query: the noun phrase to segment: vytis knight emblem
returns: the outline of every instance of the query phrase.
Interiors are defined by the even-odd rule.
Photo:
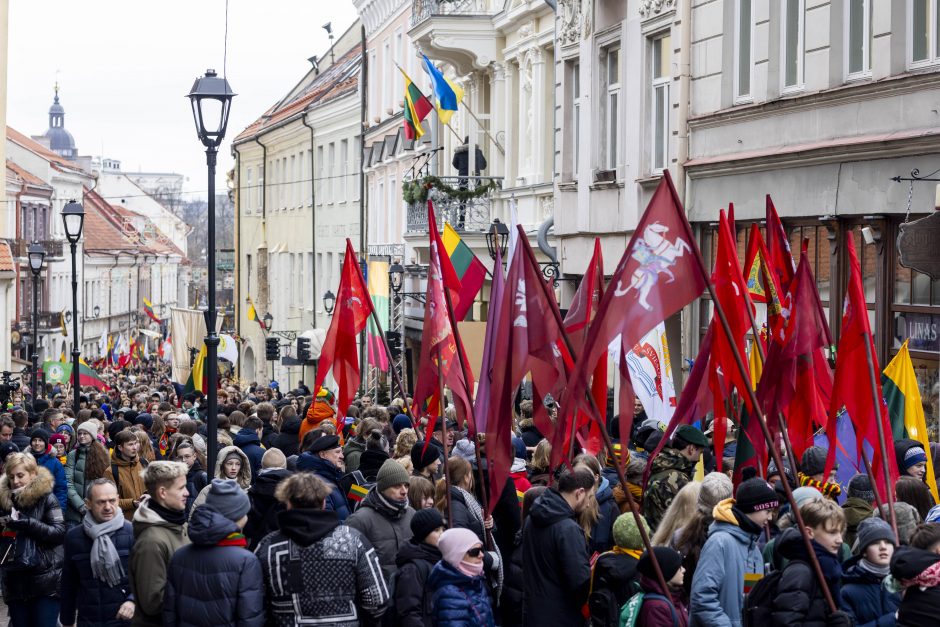
[[[651,290],[658,283],[660,273],[667,274],[669,284],[675,281],[675,276],[670,268],[675,265],[677,259],[687,252],[691,252],[691,248],[687,242],[677,237],[673,242],[666,238],[669,228],[657,222],[646,227],[642,238],[637,241],[630,256],[640,264],[632,274],[630,285],[624,288],[619,280],[614,295],[620,298],[632,290],[638,291],[637,301],[645,310],[653,310],[647,299]]]

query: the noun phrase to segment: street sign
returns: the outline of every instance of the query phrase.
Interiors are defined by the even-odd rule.
[[[934,213],[922,219],[900,225],[900,231],[897,241],[897,245],[900,256],[900,264],[905,267],[913,269],[928,275],[934,279],[940,279],[940,223],[940,211]]]

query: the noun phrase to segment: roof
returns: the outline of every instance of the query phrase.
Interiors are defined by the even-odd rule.
[[[63,172],[70,171],[88,174],[75,164],[41,144],[17,131],[10,126],[6,126],[6,138],[11,141],[50,162],[53,168]]]
[[[301,112],[311,105],[329,102],[357,90],[362,58],[362,44],[357,44],[318,75],[305,87],[298,91],[296,87],[289,93],[298,92],[295,96],[289,99],[285,98],[274,105],[245,129],[232,142],[237,144]]]
[[[84,197],[85,218],[84,237],[84,250],[91,254],[176,255],[185,260],[185,254],[145,216],[126,208],[110,204],[94,191],[87,188]],[[147,231],[141,232],[135,225],[133,218],[139,223],[142,219]]]
[[[6,162],[6,169],[14,173],[15,177],[22,181],[24,183],[29,185],[51,189],[51,186],[43,180],[29,172],[17,164],[7,159]]]
[[[4,241],[0,241],[0,272],[11,272],[15,271],[15,265],[12,253],[8,243]]]

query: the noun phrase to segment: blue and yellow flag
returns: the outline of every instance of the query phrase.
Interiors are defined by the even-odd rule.
[[[422,55],[424,68],[429,76],[436,102],[435,104],[441,124],[448,124],[453,113],[457,111],[458,105],[463,99],[464,93],[463,89],[446,78],[439,69],[435,67],[426,55]]]

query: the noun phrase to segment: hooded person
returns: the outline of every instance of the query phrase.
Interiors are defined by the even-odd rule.
[[[468,624],[483,627],[494,627],[495,620],[485,577],[483,573],[483,546],[479,538],[470,529],[452,528],[441,534],[438,544],[442,558],[433,568],[428,578],[428,585],[433,595],[432,603],[433,625],[440,627],[462,627]]]
[[[335,401],[335,397],[331,391],[324,387],[321,387],[314,401],[310,406],[299,428],[298,435],[298,442],[302,442],[306,433],[319,427],[323,421],[335,422],[336,418]]]
[[[900,595],[883,587],[884,580],[890,573],[890,562],[896,547],[896,540],[890,525],[881,519],[867,518],[860,523],[857,530],[857,538],[856,555],[843,564],[843,574],[839,605],[853,620],[855,624],[864,627],[880,627],[894,625],[896,612],[900,603]]]
[[[612,549],[600,555],[592,567],[591,591],[588,601],[592,627],[618,627],[621,608],[635,592],[639,582],[637,566],[644,549],[641,535],[633,513],[624,513],[617,517],[613,526],[613,535],[614,545]],[[653,533],[642,516],[640,517],[649,537]]]
[[[177,550],[169,562],[163,608],[164,625],[188,625],[206,627],[261,627],[265,624],[264,585],[260,562],[254,554],[247,550],[247,540],[242,532],[250,506],[247,494],[233,479],[213,479],[203,506],[194,510],[188,526],[188,535],[191,543]]]
[[[394,590],[395,608],[399,627],[433,627],[432,594],[426,583],[433,567],[443,558],[438,547],[438,541],[446,526],[443,516],[437,509],[427,508],[416,511],[410,522],[412,538],[401,547],[396,557],[397,578]]]
[[[51,432],[41,427],[36,427],[30,433],[30,451],[39,466],[46,468],[52,476],[54,481],[54,494],[59,501],[62,512],[66,512],[68,508],[68,485],[64,467],[56,456],[50,444]]]
[[[894,504],[895,516],[900,544],[903,545],[908,545],[916,528],[922,521],[920,515],[915,507],[907,503],[897,500]],[[874,517],[886,520],[891,520],[887,503],[881,505],[881,510],[875,509]]]
[[[247,491],[251,505],[246,526],[244,532],[249,541],[249,549],[254,550],[262,538],[269,533],[277,529],[277,513],[283,510],[283,506],[276,498],[275,494],[277,487],[281,482],[293,473],[286,468],[286,459],[283,453],[277,448],[273,448],[266,451],[262,460],[262,469],[257,479]]]
[[[859,473],[852,477],[848,484],[847,499],[842,505],[845,514],[847,526],[844,540],[850,547],[854,544],[860,524],[865,520],[872,517],[874,513],[873,504],[875,497],[870,478],[867,474]]]
[[[648,551],[644,552],[637,565],[639,576],[639,587],[645,593],[639,611],[637,624],[647,627],[686,627],[689,623],[688,611],[682,600],[682,584],[685,572],[682,562],[682,555],[677,551],[669,547],[657,546],[653,551],[667,586],[667,590],[663,590],[656,576],[654,567]]]
[[[241,489],[246,492],[252,484],[251,469],[247,455],[238,447],[233,445],[222,448],[217,455],[215,472],[212,477],[234,480]],[[212,487],[211,481],[197,495],[193,502],[189,515],[190,521],[196,509],[205,502],[208,494]]]
[[[914,477],[921,480],[925,477],[927,465],[927,454],[921,442],[911,439],[906,438],[895,441],[894,446],[895,453],[898,469],[902,476],[906,475]]]
[[[937,609],[940,605],[940,555],[932,551],[902,545],[895,552],[890,561],[890,579],[884,583],[887,589],[902,593],[902,599],[897,612],[897,626],[902,627],[916,627],[937,624]]]

